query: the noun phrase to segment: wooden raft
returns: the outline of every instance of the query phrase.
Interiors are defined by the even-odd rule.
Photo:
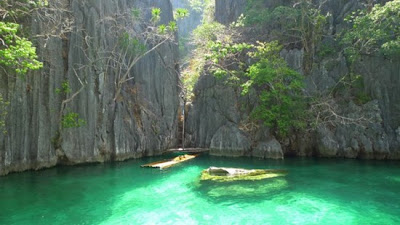
[[[168,160],[159,161],[143,165],[140,167],[147,167],[164,169],[168,168],[172,166],[183,162],[194,158],[198,156],[199,155],[189,155],[185,154],[185,155],[178,156],[172,159]]]

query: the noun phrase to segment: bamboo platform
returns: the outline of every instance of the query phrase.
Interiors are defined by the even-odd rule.
[[[169,149],[164,153],[172,153],[170,152],[177,153],[200,153],[209,152],[210,150],[211,149],[203,148],[177,148],[175,149]]]
[[[181,155],[169,160],[167,160],[159,161],[143,165],[140,167],[147,167],[154,168],[165,169],[177,164],[181,163],[188,160],[193,159],[199,155]]]

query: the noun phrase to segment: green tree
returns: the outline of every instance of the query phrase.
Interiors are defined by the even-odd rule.
[[[37,60],[36,49],[30,41],[25,38],[19,36],[18,31],[19,25],[15,23],[7,22],[0,22],[0,64],[4,66],[8,69],[11,69],[20,75],[24,75],[30,70],[36,70],[42,68],[42,63]]]
[[[264,124],[273,129],[281,137],[286,136],[291,128],[303,128],[307,125],[305,117],[306,107],[302,91],[304,84],[303,77],[295,71],[289,68],[285,60],[280,55],[281,47],[276,41],[269,43],[259,43],[256,47],[256,51],[250,53],[250,57],[257,62],[250,66],[246,74],[250,78],[247,82],[243,84],[243,94],[249,93],[249,87],[253,87],[258,90],[259,104],[252,113],[253,118],[264,120]]]
[[[345,19],[352,25],[351,29],[344,31],[342,42],[345,48],[345,52],[350,62],[356,61],[360,55],[366,54],[367,55],[383,55],[387,57],[396,57],[400,56],[400,0],[394,0],[382,5],[376,4],[370,11],[366,10],[361,10],[353,13]]]
[[[78,113],[70,112],[69,112],[64,115],[63,116],[61,122],[62,128],[66,128],[64,129],[71,128],[77,128],[82,126],[86,124],[85,120],[81,119]]]
[[[174,12],[174,19],[176,20],[184,18],[188,16],[189,16],[189,11],[187,9],[181,8],[177,8]]]
[[[244,43],[228,44],[215,43],[212,47],[212,54],[208,56],[210,69],[218,77],[227,77],[229,82],[241,86],[243,95],[249,94],[253,89],[258,97],[256,106],[251,114],[253,119],[263,121],[265,125],[271,128],[278,136],[282,137],[286,136],[291,129],[302,128],[306,126],[306,106],[302,91],[304,84],[303,77],[295,71],[289,68],[286,62],[279,54],[283,47],[276,41],[268,43],[260,42],[254,45]],[[245,69],[243,52],[248,52],[247,55],[251,58],[252,64]],[[232,61],[240,67],[231,66]]]
[[[183,88],[182,87],[185,101],[190,101],[193,96],[193,91],[194,87],[204,68],[206,61],[204,56],[210,54],[210,50],[212,49],[212,44],[217,40],[230,40],[231,36],[226,27],[220,23],[214,22],[210,22],[203,21],[203,23],[194,30],[191,38],[192,44],[196,45],[196,49],[191,53],[192,55],[186,68],[182,72],[182,77],[181,77]]]
[[[2,66],[5,71],[13,72],[19,75],[25,75],[30,70],[36,70],[42,68],[42,63],[37,60],[36,49],[33,45],[32,42],[25,38],[20,28],[19,22],[33,10],[38,8],[47,6],[48,2],[43,0],[28,1],[26,0],[3,0],[0,4],[0,17],[3,19],[0,22],[0,66]]]

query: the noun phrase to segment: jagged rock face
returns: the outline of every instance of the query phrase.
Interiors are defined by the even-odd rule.
[[[5,174],[9,172],[53,166],[60,162],[70,164],[116,160],[159,154],[167,148],[175,145],[176,140],[179,99],[178,74],[178,57],[177,44],[170,42],[166,43],[152,53],[141,59],[131,72],[133,79],[125,83],[118,99],[114,101],[116,89],[116,73],[110,71],[106,73],[104,61],[100,60],[101,51],[115,45],[120,34],[113,32],[111,20],[128,9],[137,8],[141,10],[157,7],[161,9],[161,23],[167,23],[173,19],[171,1],[133,0],[121,0],[117,1],[105,0],[87,1],[74,0],[66,1],[75,21],[74,29],[67,39],[50,38],[46,43],[43,39],[38,41],[38,52],[45,65],[41,71],[27,76],[25,80],[13,79],[1,74],[2,84],[0,91],[11,103],[7,124],[8,134],[0,136],[0,174]],[[81,86],[74,72],[87,83],[82,92],[67,105],[68,110],[78,113],[85,122],[83,127],[62,129],[60,142],[56,143],[59,124],[59,112],[63,95],[56,93],[56,89],[61,87],[62,82],[68,81],[73,92],[77,91]],[[33,22],[32,33],[40,33],[44,25]],[[80,64],[84,69],[77,70]],[[148,12],[145,17],[149,17]]]
[[[188,118],[186,124],[186,146],[196,146],[205,148],[210,146],[211,141],[218,130],[220,128],[229,122],[236,124],[238,124],[240,120],[240,114],[236,104],[238,97],[233,89],[224,85],[223,81],[221,82],[211,75],[205,75],[200,77],[195,89],[195,94],[196,96],[193,104],[189,111]]]
[[[275,138],[271,137],[271,139],[267,141],[263,142],[261,142],[254,148],[252,152],[252,156],[260,158],[282,159],[284,158],[284,154],[281,145]]]
[[[223,81],[214,79],[207,75],[200,78],[195,88],[195,97],[187,119],[188,131],[186,138],[189,143],[185,143],[194,147],[211,147],[214,137],[220,137],[219,129],[229,125],[230,130],[245,136],[251,141],[249,150],[247,146],[241,151],[255,157],[266,158],[280,158],[284,155],[357,158],[374,159],[400,159],[400,124],[399,107],[400,89],[396,88],[400,85],[400,62],[386,60],[375,57],[364,57],[355,67],[355,73],[363,76],[365,90],[374,100],[359,106],[350,101],[340,109],[344,115],[353,118],[369,118],[368,124],[361,126],[350,124],[341,124],[333,126],[326,124],[319,126],[315,131],[292,135],[279,143],[269,132],[262,132],[256,135],[245,127],[249,113],[254,105],[255,99],[250,96],[244,99],[235,88],[225,86]],[[332,89],[344,75],[350,73],[345,58],[340,52],[319,60],[313,67],[311,73],[305,77],[306,87],[306,93],[323,93]],[[320,1],[320,8],[324,14],[329,12],[331,16],[329,20],[329,34],[333,35],[344,28],[343,19],[350,12],[365,7],[366,1],[327,0],[329,1]],[[227,0],[216,1],[216,20],[228,25],[244,11],[243,1]],[[302,49],[286,49],[280,53],[292,68],[302,73],[304,53]],[[235,154],[230,149],[231,143],[235,143],[235,135],[225,135],[223,141],[218,144],[218,154],[227,156],[236,154],[241,149],[236,148]],[[266,7],[287,3],[286,1],[265,1]],[[323,43],[333,42],[330,38],[324,38]],[[228,150],[224,151],[224,142]],[[263,129],[262,123],[257,125]],[[242,105],[247,105],[244,110]],[[388,1],[378,1],[383,3]]]
[[[210,154],[214,155],[225,156],[225,155],[232,156],[244,156],[248,153],[251,148],[251,143],[244,132],[242,132],[235,124],[229,123],[219,128],[217,132],[216,132],[211,140],[210,147]]]
[[[357,71],[364,76],[366,91],[374,98],[379,100],[379,105],[382,110],[383,121],[386,127],[391,129],[393,131],[400,127],[400,89],[398,88],[400,83],[400,60],[394,61],[382,60],[384,59],[369,57],[364,57],[357,65]]]

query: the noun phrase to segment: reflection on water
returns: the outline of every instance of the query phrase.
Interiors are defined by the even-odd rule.
[[[249,197],[254,197],[252,198],[263,200],[262,196],[263,197],[271,198],[274,194],[283,191],[288,187],[288,183],[285,178],[273,178],[264,180],[256,181],[242,181],[221,183],[217,182],[209,181],[201,181],[198,187],[199,191],[203,193],[209,197],[215,198],[218,200],[222,200],[223,198],[246,199]]]

